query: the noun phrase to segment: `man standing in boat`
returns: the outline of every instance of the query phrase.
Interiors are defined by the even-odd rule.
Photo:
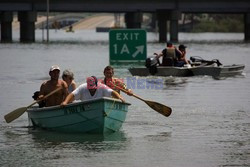
[[[133,96],[133,93],[131,89],[127,89],[126,86],[126,85],[121,79],[115,78],[113,77],[114,73],[114,71],[113,67],[109,66],[106,66],[103,73],[104,73],[105,78],[102,81],[101,79],[101,83],[105,84],[106,85],[117,92],[118,93],[120,94],[120,90],[119,88],[126,90],[127,94],[131,96],[132,94]]]
[[[43,82],[40,88],[39,99],[39,100],[45,98],[43,97],[45,96],[56,89],[61,87],[62,89],[53,94],[45,99],[44,99],[45,103],[45,107],[60,105],[65,99],[68,94],[68,87],[66,82],[62,80],[59,80],[60,73],[60,69],[59,66],[55,65],[53,65],[50,69],[49,74],[51,78],[50,80]]]
[[[177,62],[177,59],[182,55],[181,51],[178,50],[171,42],[167,42],[165,50],[164,48],[160,54],[154,53],[155,56],[156,54],[156,60],[157,58],[159,62],[159,58],[162,57],[162,62],[161,64],[159,63],[161,66],[176,66]]]
[[[104,97],[114,97],[121,100],[123,102],[125,102],[125,100],[115,91],[111,89],[105,85],[101,83],[98,83],[98,81],[96,77],[94,76],[92,76],[87,78],[87,83],[82,84],[66,97],[66,99],[60,104],[63,106],[67,105],[70,102],[76,100],[81,100],[81,101],[93,99]]]

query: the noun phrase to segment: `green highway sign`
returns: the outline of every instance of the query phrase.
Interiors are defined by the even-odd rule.
[[[146,39],[146,31],[141,29],[119,29],[115,30],[110,30],[109,33],[109,45],[110,51],[109,49],[110,55],[110,63],[121,62],[144,62],[147,56]]]

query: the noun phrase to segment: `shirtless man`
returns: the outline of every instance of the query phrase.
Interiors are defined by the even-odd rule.
[[[50,96],[45,99],[44,99],[45,103],[45,107],[53,106],[61,104],[64,101],[68,94],[68,87],[66,82],[62,80],[59,80],[60,73],[60,69],[57,65],[53,65],[50,69],[49,74],[51,78],[50,80],[43,82],[40,88],[39,100],[45,98],[43,97],[51,92],[56,89],[60,87],[62,87],[63,88],[59,91]]]

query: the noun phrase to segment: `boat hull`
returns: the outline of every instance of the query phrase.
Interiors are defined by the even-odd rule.
[[[161,67],[157,67],[157,72],[153,75],[158,76],[178,76],[180,77],[193,76],[192,70],[191,72],[187,67],[165,67],[159,66]],[[129,68],[130,73],[134,76],[147,76],[151,75],[148,68],[144,67],[140,67],[136,68]]]
[[[232,76],[240,74],[243,72],[245,66],[241,64],[238,65],[234,64],[233,65],[219,66],[196,66],[188,68],[189,67],[157,67],[157,72],[153,75],[156,76],[171,76],[184,77],[195,76],[204,75],[216,77],[221,77]],[[130,73],[134,76],[148,76],[152,75],[149,71],[149,69],[145,67],[138,67],[136,68],[129,68]]]
[[[115,99],[105,97],[105,98],[73,103],[66,106],[65,107],[57,106],[42,108],[33,107],[27,110],[29,119],[30,119],[34,127],[38,127],[44,129],[62,132],[73,133],[93,133],[97,134],[114,132],[119,130],[125,120],[128,109],[128,103],[123,103]]]
[[[232,76],[242,74],[245,67],[246,66],[242,64],[236,65],[238,64],[232,64],[234,65],[229,65],[223,66],[222,70],[221,71],[220,76],[224,77],[225,76]]]
[[[190,69],[196,77],[196,75],[206,75],[216,77],[224,77],[238,75],[242,73],[245,67],[244,65],[240,64],[238,65],[234,64],[232,65],[228,65],[216,67],[212,66],[210,66],[194,67],[190,68]]]

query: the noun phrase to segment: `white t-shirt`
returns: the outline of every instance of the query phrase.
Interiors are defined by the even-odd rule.
[[[83,83],[85,84],[82,84],[71,93],[74,95],[74,99],[77,100],[81,100],[81,101],[93,99],[104,97],[111,97],[112,91],[114,91],[105,85],[101,83],[98,83],[98,87],[94,95],[92,96],[87,88],[87,83]]]

